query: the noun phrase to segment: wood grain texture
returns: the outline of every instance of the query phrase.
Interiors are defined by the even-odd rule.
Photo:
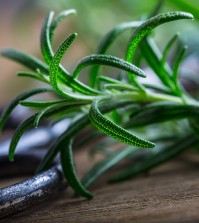
[[[20,223],[35,222],[33,223],[50,222],[76,222],[80,223],[101,222],[113,223],[122,222],[176,222],[199,222],[199,160],[196,155],[189,157],[186,155],[174,161],[171,161],[154,170],[147,176],[140,176],[131,180],[116,184],[106,184],[105,181],[108,175],[100,179],[91,189],[95,195],[94,200],[86,200],[82,198],[74,198],[70,190],[65,191],[52,200],[28,212],[16,216],[6,220],[1,220],[0,222],[7,223],[13,222]],[[80,166],[85,168],[80,168],[81,175],[91,163],[86,160],[84,153],[81,152],[78,156]]]

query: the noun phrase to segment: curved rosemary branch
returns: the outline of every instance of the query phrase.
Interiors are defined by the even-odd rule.
[[[13,162],[16,147],[24,132],[33,127],[38,127],[41,120],[47,118],[54,122],[58,120],[70,119],[70,123],[66,130],[58,136],[50,146],[44,158],[38,167],[38,172],[49,169],[55,157],[59,154],[63,173],[69,184],[77,194],[90,199],[92,195],[86,188],[105,172],[130,156],[135,157],[135,152],[144,151],[148,148],[152,148],[156,145],[150,141],[151,135],[155,130],[152,125],[158,125],[159,131],[155,132],[157,140],[157,144],[164,141],[167,137],[166,133],[170,132],[173,145],[169,151],[160,149],[158,154],[151,149],[151,157],[145,156],[143,160],[116,177],[112,181],[125,179],[154,167],[165,161],[174,157],[190,147],[195,148],[198,144],[198,138],[192,135],[186,144],[182,138],[185,134],[176,130],[177,123],[187,133],[186,138],[193,132],[199,136],[198,120],[199,104],[197,100],[185,91],[179,79],[181,66],[186,47],[183,46],[181,51],[175,57],[174,68],[168,62],[168,55],[175,43],[177,36],[172,37],[166,45],[165,50],[161,53],[150,34],[152,30],[161,24],[181,19],[194,19],[190,13],[178,12],[161,13],[145,21],[125,23],[113,28],[105,37],[99,46],[97,54],[88,55],[80,60],[72,73],[64,69],[60,64],[63,56],[76,37],[76,33],[71,34],[62,43],[54,54],[51,44],[54,39],[55,30],[64,17],[76,13],[73,9],[62,12],[53,19],[54,12],[50,12],[44,23],[41,34],[41,49],[45,62],[17,50],[8,49],[1,51],[1,55],[20,63],[34,72],[21,72],[17,75],[33,78],[51,86],[47,88],[41,88],[27,91],[15,98],[1,116],[0,123],[0,131],[4,127],[13,109],[19,104],[23,106],[35,107],[39,110],[20,124],[14,133],[10,143],[9,158]],[[105,135],[105,141],[111,137],[114,143],[129,144],[129,147],[115,151],[107,151],[103,154],[110,154],[94,166],[85,176],[81,182],[77,173],[73,157],[72,142],[79,133],[90,125]],[[136,28],[131,37],[125,55],[125,59],[105,54],[108,48],[115,40],[117,36],[128,29]],[[140,59],[146,59],[149,66],[162,83],[144,84],[135,76],[146,77],[145,73],[141,68],[132,64],[138,45],[141,50]],[[112,75],[99,74],[100,67],[104,65],[120,69],[120,72],[128,73],[128,77],[120,75],[110,76]],[[91,65],[93,66],[89,80],[90,86],[77,79],[80,72]],[[44,92],[53,92],[54,99],[50,101],[42,100],[30,100],[29,97]],[[137,126],[142,130],[139,138],[134,132]],[[166,129],[164,127],[164,122],[170,121]],[[184,123],[186,119],[189,124],[188,128]],[[160,8],[159,4],[153,14]],[[98,85],[98,90],[94,89]],[[162,131],[164,135],[159,135]]]

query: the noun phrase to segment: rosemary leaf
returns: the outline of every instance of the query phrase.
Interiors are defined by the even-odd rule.
[[[78,100],[72,99],[73,100],[68,99],[64,99],[62,100],[46,101],[20,101],[20,104],[24,106],[31,107],[46,107],[52,105],[61,104],[59,103],[64,103],[66,105],[84,105],[89,103],[91,101],[87,101],[79,99]]]
[[[31,55],[29,55],[19,50],[15,49],[11,49],[7,48],[9,49],[5,49],[0,52],[2,56],[3,56],[17,62],[34,71],[38,71],[36,70],[38,69],[42,72],[48,75],[49,73],[49,67],[47,65],[37,58]]]
[[[40,38],[40,42],[42,54],[44,59],[48,65],[49,65],[51,61],[53,56],[53,52],[51,47],[50,46],[50,28],[54,14],[54,13],[55,12],[51,11],[46,18],[45,22],[44,22]]]
[[[86,57],[80,60],[80,61],[76,67],[75,71],[73,73],[73,77],[76,78],[78,77],[78,73],[83,69],[88,66],[93,65],[97,65],[95,64],[101,65],[105,65],[115,67],[131,73],[141,77],[146,77],[145,73],[140,69],[132,64],[127,62],[120,58],[109,55],[98,54],[94,54]]]
[[[161,66],[161,63],[162,55],[160,51],[155,43],[152,38],[148,37],[146,38],[144,38],[144,39],[140,45],[140,48],[143,56],[149,65],[153,70],[165,87],[167,87],[170,92],[173,93],[175,92],[175,86],[172,81],[170,76],[172,75],[171,70],[167,67],[169,66]]]
[[[59,65],[63,56],[65,52],[69,47],[72,43],[76,37],[78,35],[75,33],[73,33],[64,41],[58,49],[53,58],[50,64],[50,81],[52,86],[57,93],[63,96],[71,97],[68,94],[60,88],[58,83],[58,79],[59,71],[58,73],[59,67]]]
[[[127,123],[127,128],[133,126],[133,127],[140,126],[144,126],[156,123],[168,121],[184,119],[191,117],[195,118],[198,116],[199,112],[199,108],[198,106],[190,105],[178,105],[171,103],[153,103],[155,104],[151,104],[148,106],[143,107],[139,110],[132,114],[131,120]]]
[[[0,121],[0,130],[1,132],[3,128],[9,117],[9,116],[19,103],[19,102],[28,98],[32,96],[40,93],[49,92],[53,92],[53,89],[51,88],[46,88],[42,87],[44,88],[39,88],[27,91],[26,91],[18,96],[13,100],[12,101],[4,110],[1,116]]]
[[[178,57],[176,59],[173,70],[173,75],[172,77],[175,84],[175,85],[179,85],[178,84],[179,68],[181,64],[187,49],[187,48],[186,44],[180,51]]]
[[[177,39],[179,39],[179,35],[181,34],[178,33],[176,34],[170,39],[166,45],[164,51],[163,50],[162,62],[161,60],[162,67],[165,66],[166,62],[167,62],[167,58],[170,51]]]
[[[175,20],[184,19],[193,19],[193,15],[189,13],[184,12],[180,12],[176,11],[176,12],[163,13],[153,17],[149,19],[136,29],[131,38],[127,49],[126,55],[126,59],[128,62],[132,62],[135,52],[136,49],[142,40],[155,28],[160,25],[164,23],[170,22]],[[128,75],[131,82],[137,86],[139,87],[140,86],[136,80],[134,76],[133,78],[132,75]]]
[[[103,101],[104,103],[104,99],[96,99],[92,104],[89,112],[89,116],[92,124],[98,129],[104,133],[110,136],[123,143],[139,147],[146,148],[152,148],[156,145],[146,140],[140,138],[131,133],[119,126],[115,124],[104,116],[102,114],[99,110],[99,106]]]
[[[48,76],[45,75],[45,76],[38,73],[28,72],[19,72],[18,71],[17,76],[21,77],[25,77],[32,78],[36,80],[42,81],[43,82],[49,84]]]
[[[146,36],[155,28],[160,25],[164,23],[166,23],[177,20],[184,19],[193,19],[193,15],[189,13],[176,11],[175,12],[171,12],[165,13],[160,14],[149,19],[136,29],[131,38],[129,43],[126,55],[126,60],[130,62],[133,60],[133,57],[136,49],[139,44],[143,39]]]
[[[147,158],[142,161],[123,171],[112,177],[109,181],[111,183],[117,182],[129,179],[141,173],[146,172],[160,164],[172,159],[184,151],[184,150],[189,149],[194,146],[198,145],[198,142],[196,137],[192,135],[188,135],[180,139],[172,145],[167,148],[167,147],[162,151],[157,153],[157,154],[150,156],[152,157]]]
[[[61,100],[63,101],[59,101],[45,108],[40,112],[38,114],[35,119],[34,123],[34,127],[37,128],[41,119],[44,117],[45,117],[46,113],[48,113],[57,109],[58,105],[58,104],[62,106],[64,106],[65,111],[66,113],[66,109],[68,110],[72,108],[79,107],[80,105],[84,105],[88,103],[89,102],[83,101],[75,101],[71,102],[73,101],[68,102],[67,100]]]
[[[50,81],[52,86],[58,94],[59,94],[65,97],[72,98],[76,98],[88,100],[89,98],[93,98],[91,96],[75,95],[75,94],[71,92],[67,92],[66,90],[62,90],[58,82],[59,72],[60,68],[59,65],[63,56],[65,52],[72,43],[76,37],[78,35],[75,33],[73,33],[61,44],[54,56],[50,64]],[[70,77],[70,85],[75,88],[81,90],[79,89],[85,85],[81,85],[77,82],[74,82],[72,77]],[[85,89],[88,94],[90,94],[90,91],[87,91],[87,89]]]
[[[105,54],[108,49],[118,36],[124,32],[124,31],[135,28],[142,24],[142,22],[138,21],[134,21],[132,22],[128,22],[120,24],[115,27],[106,34],[102,40],[98,48],[97,53],[98,54]],[[99,76],[99,74],[98,74],[100,66],[98,65],[94,66],[93,66],[90,72],[89,78],[90,84],[91,88],[92,87],[96,86],[97,80]]]
[[[12,137],[9,148],[9,160],[12,161],[14,160],[14,154],[18,143],[20,139],[24,133],[25,132],[33,126],[34,121],[38,114],[39,113],[36,113],[24,121],[19,125],[15,131],[13,136]],[[60,112],[62,113],[66,108],[66,110],[68,109],[68,105],[64,105],[60,106],[57,106],[52,109],[47,110],[43,116],[43,118],[48,118],[54,115],[56,115]]]
[[[70,9],[68,10],[62,11],[62,12],[58,14],[52,22],[50,26],[50,27],[49,37],[51,44],[54,38],[54,34],[56,29],[62,20],[68,16],[74,14],[76,14],[76,10],[74,9]]]
[[[105,159],[99,162],[92,167],[89,171],[83,178],[82,180],[82,184],[87,188],[93,183],[104,173],[111,168],[116,165],[122,160],[132,154],[138,149],[130,146],[125,149],[115,152],[109,156]]]
[[[90,199],[94,196],[86,189],[78,178],[73,160],[72,148],[71,143],[72,145],[72,140],[69,140],[61,150],[61,162],[64,175],[66,177],[67,181],[72,188],[73,188],[77,195],[79,195],[87,198]]]

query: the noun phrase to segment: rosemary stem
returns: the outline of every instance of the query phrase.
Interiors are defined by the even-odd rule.
[[[125,93],[114,95],[113,94],[112,99],[132,99],[132,101],[137,102],[160,102],[164,101],[171,102],[179,104],[184,104],[184,102],[182,99],[182,98],[176,96],[161,94],[162,93],[144,92],[133,92],[129,93]],[[193,99],[189,98],[186,98],[186,103],[190,105],[194,105],[199,106],[199,103]]]

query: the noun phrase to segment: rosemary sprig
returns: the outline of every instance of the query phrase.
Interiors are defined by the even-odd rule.
[[[5,110],[0,119],[0,130],[2,130],[9,116],[17,105],[32,107],[37,107],[38,112],[22,122],[15,131],[10,144],[9,159],[13,161],[16,148],[23,133],[32,127],[39,127],[40,121],[45,118],[49,119],[55,115],[61,119],[73,117],[69,126],[52,144],[38,168],[38,172],[49,168],[55,158],[59,154],[64,175],[76,194],[89,198],[93,196],[86,188],[105,172],[122,160],[135,155],[140,149],[149,148],[153,151],[154,143],[150,141],[150,137],[147,132],[153,132],[150,124],[162,125],[163,122],[169,122],[170,136],[177,135],[179,137],[169,137],[157,134],[157,142],[165,142],[165,138],[172,141],[173,146],[152,153],[134,166],[132,165],[110,181],[118,181],[129,178],[150,169],[176,156],[183,151],[190,148],[195,148],[198,144],[198,138],[191,135],[193,130],[198,135],[198,124],[199,102],[185,91],[180,82],[180,66],[185,55],[186,46],[182,48],[176,58],[173,69],[168,62],[168,54],[175,43],[178,35],[173,36],[166,45],[165,50],[161,53],[150,34],[159,25],[181,19],[194,19],[190,13],[182,12],[170,12],[156,15],[145,21],[139,21],[123,23],[112,29],[103,39],[98,48],[97,53],[82,58],[77,64],[73,72],[67,70],[60,65],[64,54],[77,37],[76,33],[70,34],[61,44],[54,54],[52,46],[56,29],[62,19],[77,12],[72,9],[60,13],[53,20],[54,12],[49,13],[44,23],[41,34],[41,49],[45,62],[16,49],[6,49],[1,51],[1,55],[17,62],[29,68],[32,72],[19,72],[18,76],[33,78],[51,86],[47,88],[41,88],[30,90],[16,97]],[[77,134],[89,125],[91,125],[108,137],[112,137],[119,142],[131,145],[126,148],[111,152],[101,162],[96,164],[85,176],[82,181],[78,177],[73,159],[72,142]],[[123,59],[106,53],[111,44],[115,41],[116,37],[128,29],[135,29],[130,37],[125,54],[127,58]],[[161,81],[161,86],[157,83],[151,84],[142,84],[137,77],[146,77],[147,73],[132,63],[138,46],[141,50],[140,59],[145,59],[150,67]],[[100,72],[100,67],[105,65],[116,68],[128,75],[123,79],[105,76],[105,74]],[[32,101],[28,98],[42,92],[53,92],[55,99],[48,101]],[[190,127],[185,133],[173,131],[177,119],[180,123],[181,119],[189,121]],[[78,80],[79,73],[85,68],[91,66],[89,78],[89,85]],[[144,138],[134,133],[137,127],[148,130],[146,133]],[[156,13],[160,6],[152,14]]]

